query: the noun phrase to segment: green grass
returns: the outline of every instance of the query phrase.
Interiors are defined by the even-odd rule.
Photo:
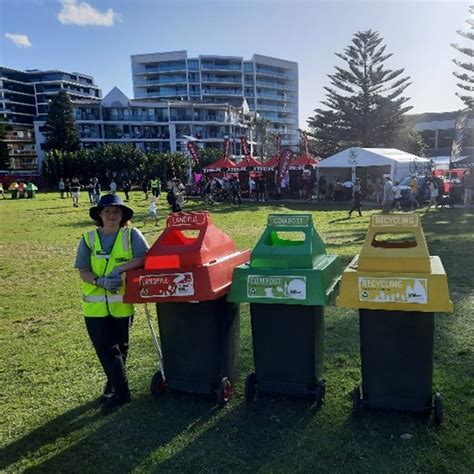
[[[474,359],[473,355],[474,211],[463,209],[445,209],[420,212],[431,255],[440,255],[448,275],[455,313],[438,315],[435,337],[434,389],[443,392],[445,415],[443,426],[436,429],[430,421],[405,414],[369,412],[359,419],[352,417],[350,393],[360,377],[357,312],[331,307],[326,310],[325,377],[327,384],[326,404],[318,411],[303,400],[263,397],[250,407],[243,401],[243,379],[253,368],[248,306],[241,307],[241,377],[231,403],[221,411],[210,400],[197,396],[167,394],[155,401],[149,394],[149,381],[156,368],[156,355],[147,329],[143,308],[139,306],[131,336],[129,375],[134,402],[106,418],[100,415],[97,399],[103,385],[103,375],[87,336],[81,313],[80,282],[73,263],[80,234],[92,227],[85,202],[77,209],[54,194],[40,194],[35,201],[1,201],[0,265],[1,359],[1,436],[0,471],[36,470],[46,472],[149,472],[234,472],[249,471],[272,472],[441,472],[474,473]],[[371,211],[364,211],[364,217],[347,220],[344,207],[295,204],[274,205],[245,204],[240,208],[219,204],[211,210],[214,222],[236,240],[239,248],[252,248],[262,233],[268,212],[312,212],[319,233],[328,245],[328,251],[341,256],[344,266],[361,248]],[[143,222],[148,206],[141,193],[133,193],[131,205],[137,212],[133,223],[142,230],[150,243],[154,242],[162,229]],[[158,211],[164,217],[163,197]],[[412,439],[400,439],[400,435],[410,433]],[[199,203],[191,203],[188,208],[199,209]]]

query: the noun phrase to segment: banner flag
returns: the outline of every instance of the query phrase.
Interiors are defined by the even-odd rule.
[[[240,138],[243,155],[247,158],[251,156],[250,149],[247,139],[245,136],[241,136]]]
[[[223,145],[224,151],[224,158],[226,159],[230,159],[231,155],[231,144],[229,138],[226,136],[224,139]]]
[[[281,187],[281,183],[285,175],[288,170],[290,163],[293,158],[293,151],[290,149],[284,149],[281,153],[279,157],[279,161],[277,179],[277,184],[280,188]]]
[[[186,146],[193,159],[196,166],[199,167],[201,166],[201,163],[199,151],[195,143],[191,141],[188,141]]]

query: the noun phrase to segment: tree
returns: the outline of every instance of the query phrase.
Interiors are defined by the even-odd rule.
[[[264,159],[268,157],[273,145],[275,142],[275,134],[269,132],[268,129],[272,123],[270,120],[264,118],[254,117],[249,124],[251,129],[253,133],[253,139],[256,143],[256,147],[255,154],[260,157]]]
[[[327,156],[348,147],[354,146],[369,147],[388,147],[403,126],[403,114],[413,108],[404,104],[410,99],[401,95],[410,84],[409,77],[402,77],[403,69],[394,70],[386,68],[385,63],[393,54],[385,52],[386,46],[382,44],[383,39],[378,32],[369,30],[355,33],[351,44],[345,48],[343,53],[335,54],[346,63],[346,68],[335,66],[336,73],[328,75],[331,85],[326,88],[326,100],[321,102],[326,108],[316,108],[314,116],[308,119],[309,133],[316,141],[320,155]]]
[[[45,134],[46,138],[44,147],[46,151],[54,150],[71,151],[76,151],[80,148],[80,144],[75,124],[73,106],[68,94],[62,90],[52,98],[49,104],[47,119],[45,125]]]
[[[452,60],[460,69],[460,71],[454,71],[453,74],[459,81],[457,85],[460,90],[456,94],[468,109],[474,109],[474,63],[472,59],[474,56],[474,5],[470,5],[469,10],[471,17],[466,22],[469,26],[471,31],[464,31],[458,30],[457,33],[466,40],[470,41],[466,47],[455,44],[450,45],[459,52],[469,57],[471,59],[465,62],[455,59]]]
[[[0,170],[8,170],[10,167],[10,158],[9,149],[7,145],[5,140],[6,136],[6,125],[0,117]]]

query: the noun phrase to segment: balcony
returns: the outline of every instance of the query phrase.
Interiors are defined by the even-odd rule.
[[[177,84],[183,83],[187,83],[187,80],[185,76],[161,76],[156,79],[136,80],[134,83],[135,86],[141,86],[139,87],[150,85],[168,84],[179,83]]]
[[[211,76],[207,76],[203,75],[202,78],[202,82],[211,83],[227,83],[238,84],[242,84],[242,79],[240,78],[235,78],[231,77],[227,78],[220,78]]]
[[[137,67],[131,72],[134,74],[143,74],[154,73],[167,72],[182,71],[186,71],[186,65],[182,64],[168,65],[163,64],[152,67],[145,67],[142,65],[141,67]]]
[[[203,91],[203,95],[222,95],[229,96],[227,95],[238,96],[243,96],[243,91],[238,89],[227,89],[214,88],[210,89],[204,89]]]
[[[256,73],[258,75],[265,75],[269,76],[282,78],[287,79],[296,79],[296,75],[292,75],[271,69],[257,66]]]
[[[242,66],[239,62],[239,64],[216,64],[201,62],[201,70],[212,70],[233,71],[242,71]]]

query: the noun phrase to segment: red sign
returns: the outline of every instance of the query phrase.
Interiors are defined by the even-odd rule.
[[[139,277],[139,290],[141,298],[149,298],[177,296],[194,296],[194,282],[193,275],[190,271],[185,273],[155,274],[143,275]]]
[[[230,141],[228,137],[225,137],[224,140],[223,144],[224,150],[224,156],[226,159],[230,159],[231,153],[231,146]]]
[[[200,162],[200,156],[198,148],[194,142],[188,140],[187,144],[187,148],[191,155],[196,165],[196,166],[200,167],[201,163]]]
[[[241,136],[241,138],[240,138],[242,150],[245,157],[249,157],[251,156],[250,149],[247,139],[245,136]]]

